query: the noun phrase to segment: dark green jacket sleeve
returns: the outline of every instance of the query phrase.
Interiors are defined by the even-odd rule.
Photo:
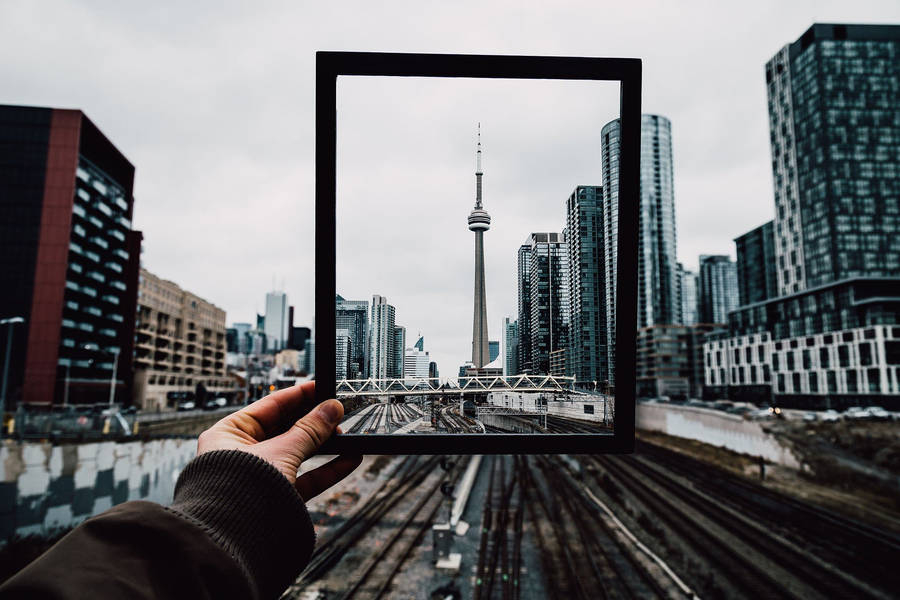
[[[113,598],[154,599],[252,598],[265,599],[276,598],[294,581],[309,560],[315,541],[314,530],[302,499],[291,484],[271,464],[241,451],[216,451],[201,455],[187,465],[176,484],[174,503],[170,508],[143,501],[127,502],[83,523],[0,588],[0,597],[37,599]]]

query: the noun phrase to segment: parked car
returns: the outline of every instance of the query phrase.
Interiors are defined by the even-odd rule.
[[[814,422],[818,420],[818,416],[816,412],[814,412],[810,411],[803,414],[803,421],[808,422]]]
[[[891,414],[882,407],[878,406],[869,406],[864,409],[869,412],[871,418],[877,420],[891,420]]]
[[[835,422],[840,420],[841,415],[835,409],[829,409],[821,413],[819,417],[821,421],[826,422]]]
[[[192,400],[185,400],[177,404],[177,411],[188,411],[196,409],[196,403]]]
[[[865,408],[856,406],[848,408],[843,414],[843,418],[847,420],[865,420],[871,418],[871,413]]]
[[[211,399],[206,402],[204,406],[204,410],[213,410],[227,406],[227,399],[223,397],[216,397],[218,398]]]

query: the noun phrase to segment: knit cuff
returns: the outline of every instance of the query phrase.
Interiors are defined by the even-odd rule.
[[[202,454],[191,461],[182,472],[176,484],[172,509],[198,522],[216,543],[234,557],[245,572],[258,598],[277,598],[299,575],[310,559],[315,543],[315,532],[303,500],[286,478],[273,466],[261,458],[238,450],[219,450]]]

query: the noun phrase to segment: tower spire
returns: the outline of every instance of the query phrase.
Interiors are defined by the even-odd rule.
[[[481,141],[480,122],[478,123],[477,138],[476,161],[476,201],[475,208],[478,209],[482,208],[482,177],[483,173],[482,168],[482,154]]]

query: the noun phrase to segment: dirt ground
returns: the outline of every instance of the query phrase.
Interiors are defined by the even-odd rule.
[[[772,424],[771,431],[789,445],[803,464],[801,471],[766,463],[764,485],[783,493],[820,505],[880,527],[886,527],[900,534],[900,488],[896,469],[887,467],[900,439],[900,423],[812,423],[780,421]],[[691,440],[673,437],[654,432],[637,431],[638,438],[716,465],[739,475],[759,481],[759,459]]]

